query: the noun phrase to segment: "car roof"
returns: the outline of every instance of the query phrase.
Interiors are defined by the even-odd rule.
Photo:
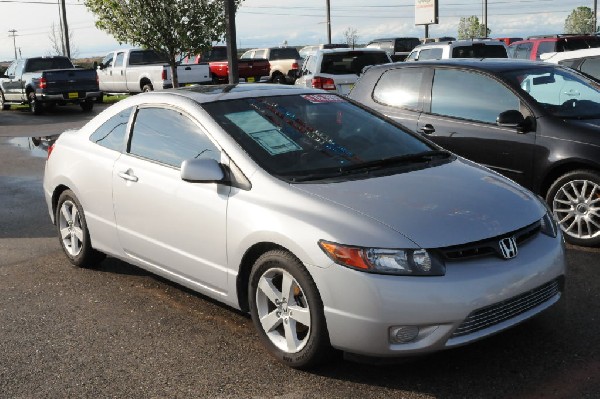
[[[486,45],[490,45],[505,46],[504,42],[496,39],[471,39],[467,40],[457,40],[434,42],[430,42],[421,44],[415,47],[415,50],[418,49],[434,47],[442,47],[454,45],[459,46],[464,45],[468,45],[476,43],[479,44],[481,43]]]
[[[584,49],[568,51],[544,53],[540,55],[540,58],[545,61],[552,62],[556,62],[561,60],[570,59],[576,59],[583,58],[600,55],[600,48],[587,48],[589,49]]]
[[[540,67],[552,67],[552,64],[544,62],[519,59],[501,58],[455,58],[453,59],[430,60],[410,62],[409,63],[403,62],[371,66],[368,70],[368,72],[375,70],[382,70],[406,67],[441,66],[460,67],[477,70],[488,71],[504,71]]]
[[[207,103],[226,100],[270,96],[302,94],[332,94],[334,93],[290,85],[264,84],[258,84],[243,83],[235,85],[197,85],[151,92],[141,94],[133,97],[138,97],[152,95],[158,96],[166,94],[176,94],[176,95],[189,98],[199,103]]]

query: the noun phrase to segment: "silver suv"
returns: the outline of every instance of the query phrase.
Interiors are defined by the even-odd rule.
[[[406,59],[406,61],[433,60],[438,59],[461,58],[508,58],[507,47],[503,42],[497,40],[481,39],[474,39],[472,40],[461,40],[442,42],[436,42],[423,44],[418,46],[413,49]]]

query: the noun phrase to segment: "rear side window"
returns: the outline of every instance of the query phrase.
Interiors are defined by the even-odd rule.
[[[493,124],[500,113],[509,110],[519,110],[520,104],[518,97],[502,84],[490,77],[469,71],[448,69],[436,69],[432,88],[431,113]]]
[[[131,114],[132,108],[125,109],[112,117],[99,127],[90,137],[90,141],[109,149],[117,151],[122,151],[124,147],[124,142],[127,131],[128,122]]]
[[[129,152],[134,155],[167,165],[179,168],[184,160],[196,158],[207,158],[220,159],[220,152],[212,142],[189,117],[173,109],[157,108],[143,108],[138,111],[135,119]]]
[[[441,59],[443,55],[443,49],[441,48],[431,48],[429,49],[422,49],[419,54],[418,60],[430,60]]]
[[[325,74],[339,75],[354,74],[360,74],[363,68],[367,66],[381,64],[389,62],[389,59],[385,52],[350,51],[352,52],[333,53],[325,54],[324,53],[321,65],[321,72]]]
[[[507,53],[505,47],[500,45],[488,45],[481,43],[477,43],[467,46],[459,46],[455,47],[452,51],[452,58],[508,58]]]
[[[558,42],[556,46],[556,51],[569,51],[581,49],[591,48],[595,48],[600,47],[600,37],[594,36],[588,36],[590,37],[565,38],[561,38]]]
[[[538,44],[538,48],[536,54],[536,59],[540,60],[540,55],[542,54],[556,51],[556,42],[548,41],[543,41]]]
[[[587,74],[597,79],[600,79],[600,58],[591,58],[586,60],[585,60],[580,67],[580,69],[582,72]]]
[[[270,59],[273,60],[292,59],[296,59],[300,58],[298,51],[294,48],[278,48],[274,49],[271,49],[270,54]],[[258,56],[257,56],[257,58],[263,58]]]
[[[527,43],[522,43],[517,45],[510,46],[512,47],[514,46],[514,51],[512,54],[513,58],[522,59],[530,59],[530,54],[532,50],[533,44],[529,42]]]
[[[423,78],[426,71],[424,68],[399,68],[390,70],[383,74],[375,87],[373,94],[373,98],[377,102],[395,107],[415,109],[419,108],[420,89]]]

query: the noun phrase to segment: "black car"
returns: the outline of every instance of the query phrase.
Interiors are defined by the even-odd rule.
[[[424,62],[388,64],[369,68],[357,82],[349,97],[382,113],[457,154],[482,164],[514,180],[545,198],[565,234],[566,240],[577,245],[594,246],[600,244],[600,85],[569,68],[539,62],[516,60],[470,60],[462,59]]]

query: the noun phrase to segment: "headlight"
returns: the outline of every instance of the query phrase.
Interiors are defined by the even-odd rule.
[[[541,231],[542,233],[551,237],[556,237],[558,233],[558,225],[556,219],[555,219],[552,211],[548,205],[543,199],[544,198],[539,197],[540,202],[544,205],[547,211],[545,215],[541,218]]]
[[[412,276],[441,276],[445,275],[445,267],[443,262],[439,257],[424,249],[395,249],[367,248],[343,245],[322,240],[318,244],[324,252],[335,262],[341,265],[366,272]]]

